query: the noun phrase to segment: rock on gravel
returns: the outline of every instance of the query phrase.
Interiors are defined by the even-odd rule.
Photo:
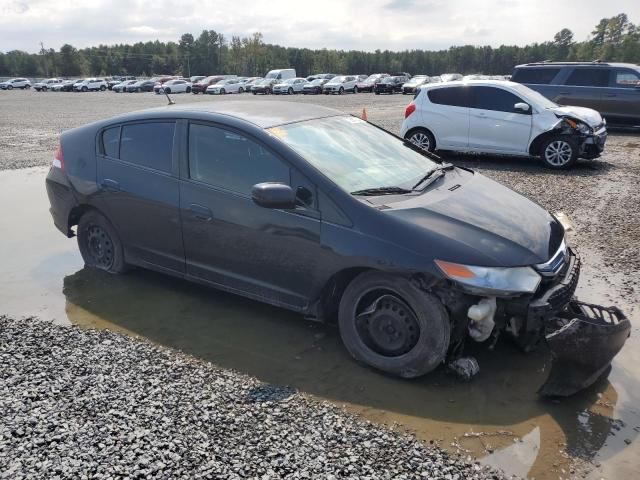
[[[255,379],[199,361],[185,355],[115,333],[59,326],[31,319],[18,320],[0,316],[0,478],[171,478],[324,478],[350,478],[504,479],[504,475],[421,443],[412,436],[363,421],[328,403],[321,403],[288,388],[262,384]]]

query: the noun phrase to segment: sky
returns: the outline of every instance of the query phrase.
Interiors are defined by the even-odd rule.
[[[633,23],[640,23],[640,0],[581,0],[577,2],[565,2],[554,0],[233,0],[0,0],[0,51],[19,49],[31,52],[39,52],[41,40],[46,48],[59,49],[65,42],[80,47],[154,40],[177,41],[182,34],[188,32],[196,36],[204,29],[213,29],[230,39],[232,35],[248,36],[257,31],[262,32],[266,43],[297,47],[372,50],[445,49],[454,45],[523,45],[551,40],[556,32],[566,27],[574,32],[576,40],[585,40],[600,19],[625,12]]]

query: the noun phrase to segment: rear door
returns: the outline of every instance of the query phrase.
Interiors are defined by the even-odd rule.
[[[640,124],[640,73],[634,70],[625,68],[614,68],[611,75],[609,88],[606,88],[602,99],[602,112],[605,116],[622,120],[635,120],[635,125]]]
[[[601,112],[603,107],[602,100],[603,91],[609,84],[610,69],[605,67],[575,67],[568,75],[559,90],[555,101],[562,105],[579,106],[591,108]]]
[[[424,101],[422,111],[423,120],[428,128],[434,133],[438,149],[464,149],[468,148],[469,126],[469,87],[462,86],[428,89],[425,96],[429,101]],[[419,98],[425,98],[424,94]]]
[[[101,191],[99,201],[125,244],[125,260],[184,273],[184,255],[179,214],[179,186],[176,155],[174,151],[175,120],[158,120],[124,124],[105,129],[99,133],[97,178]]]
[[[180,197],[187,267],[187,273],[192,276],[271,303],[301,308],[307,304],[323,252],[320,246],[320,218],[314,185],[261,143],[242,133],[217,124],[192,122],[189,126],[187,149],[183,154],[188,158],[180,184]],[[288,184],[299,192],[300,206],[294,210],[267,209],[256,205],[251,198],[251,190],[254,184],[271,181]]]
[[[532,120],[531,109],[526,113],[520,113],[513,108],[516,103],[527,103],[519,97],[511,92],[501,88],[492,86],[470,86],[471,106],[469,112],[469,148],[484,152],[511,153],[526,153],[528,148],[529,140],[531,133]]]

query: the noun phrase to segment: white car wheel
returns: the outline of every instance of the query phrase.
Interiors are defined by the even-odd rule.
[[[556,136],[551,138],[544,143],[542,147],[542,159],[548,167],[556,169],[562,169],[567,168],[573,164],[577,157],[577,151],[575,143],[568,139]]]
[[[406,138],[410,142],[422,150],[432,152],[435,148],[435,142],[432,135],[429,131],[423,130],[416,130],[407,137]]]

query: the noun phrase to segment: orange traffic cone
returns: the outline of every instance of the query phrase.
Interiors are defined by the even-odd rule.
[[[366,112],[366,108],[365,109],[364,107],[361,115],[361,119],[365,121],[368,121],[367,113]]]

